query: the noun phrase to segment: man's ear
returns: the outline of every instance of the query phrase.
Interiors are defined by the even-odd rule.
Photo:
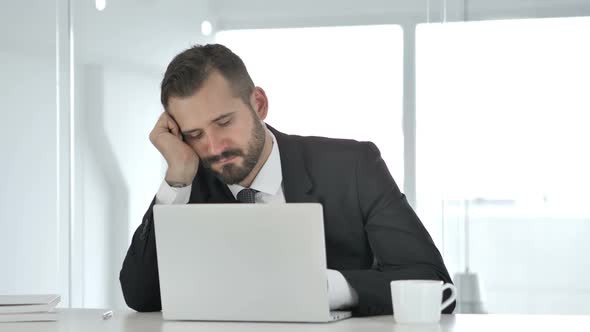
[[[251,104],[255,112],[260,120],[264,120],[267,116],[268,112],[268,99],[264,90],[259,87],[255,87],[252,94],[251,99]]]

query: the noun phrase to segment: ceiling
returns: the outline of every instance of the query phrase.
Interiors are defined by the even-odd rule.
[[[206,19],[212,22],[215,29],[230,29],[365,24],[399,23],[406,21],[425,22],[427,4],[429,4],[431,21],[440,16],[441,0],[355,0],[248,0],[106,0],[107,6],[101,13],[95,9],[93,0],[70,0],[74,35],[75,63],[112,63],[135,66],[149,70],[160,72],[175,54],[193,44],[209,42],[211,38],[202,35],[200,31],[201,22]],[[5,2],[0,13],[0,34],[1,48],[14,52],[55,60],[56,32],[56,1],[67,6],[68,0],[25,0]],[[473,19],[520,17],[534,15],[541,17],[590,15],[590,0],[468,0],[466,9],[464,0],[445,0],[448,7],[448,20],[461,19],[466,16]]]

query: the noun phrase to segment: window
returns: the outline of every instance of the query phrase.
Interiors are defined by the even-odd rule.
[[[400,26],[376,26],[248,30],[225,31],[216,34],[216,41],[228,46],[243,59],[256,85],[263,87],[269,99],[269,115],[266,122],[279,130],[290,134],[323,136],[373,141],[381,149],[382,155],[399,186],[403,186],[402,82],[403,35]]]
[[[584,306],[590,299],[590,289],[585,282],[590,266],[579,264],[576,253],[590,250],[587,238],[590,234],[590,157],[589,148],[590,98],[587,92],[590,73],[590,45],[587,41],[590,30],[590,18],[562,18],[419,25],[417,31],[417,186],[419,215],[441,220],[440,233],[444,238],[443,254],[451,273],[464,270],[468,266],[480,275],[486,310],[491,312],[564,313],[588,313]],[[464,241],[466,229],[462,228],[465,217],[469,220],[469,243]]]

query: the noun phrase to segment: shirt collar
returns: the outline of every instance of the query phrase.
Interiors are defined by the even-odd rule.
[[[274,195],[278,194],[281,188],[282,178],[282,173],[280,155],[278,144],[273,133],[267,129],[264,129],[269,132],[272,139],[273,144],[271,152],[267,160],[258,173],[250,187],[250,188],[266,194],[274,196]],[[236,199],[237,195],[244,187],[238,184],[228,185],[228,187]]]

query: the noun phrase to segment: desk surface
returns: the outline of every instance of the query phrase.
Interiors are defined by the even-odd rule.
[[[104,310],[92,309],[60,309],[58,313],[58,322],[4,323],[0,323],[0,331],[17,331],[21,332],[36,331],[49,331],[53,332],[78,331],[93,332],[97,331],[178,332],[188,331],[193,332],[203,331],[212,332],[251,331],[260,332],[271,331],[275,332],[288,331],[315,331],[330,332],[342,331],[379,332],[383,331],[392,332],[466,332],[509,331],[527,332],[590,331],[590,316],[558,316],[534,315],[444,315],[440,323],[433,325],[405,325],[395,324],[392,316],[383,316],[364,318],[354,318],[332,323],[314,324],[272,323],[216,322],[185,322],[163,321],[160,313],[136,313],[129,311],[116,311],[111,319],[105,320],[101,319]]]

